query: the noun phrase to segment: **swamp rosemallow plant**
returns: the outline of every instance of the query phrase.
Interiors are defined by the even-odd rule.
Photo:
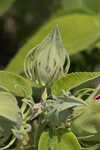
[[[88,72],[80,73],[73,73],[67,74],[69,69],[70,63],[69,57],[62,43],[61,37],[57,25],[52,32],[43,40],[43,42],[31,50],[26,56],[24,65],[25,73],[28,79],[22,77],[18,75],[4,71],[0,71],[0,150],[9,149],[17,149],[18,146],[19,150],[24,140],[27,144],[26,147],[30,145],[28,148],[35,150],[79,150],[92,148],[94,150],[100,148],[99,142],[100,132],[100,108],[100,103],[97,99],[97,94],[99,91],[99,86],[95,89],[89,88],[78,90],[74,92],[72,89],[76,87],[82,83],[100,76],[100,72],[96,72],[92,73]]]

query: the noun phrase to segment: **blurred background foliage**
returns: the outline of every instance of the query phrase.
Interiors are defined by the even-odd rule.
[[[5,69],[7,66],[7,70],[10,71],[20,73],[22,72],[24,58],[27,52],[34,46],[39,43],[52,28],[57,24],[58,24],[64,41],[64,45],[70,54],[71,61],[71,65],[70,72],[79,71],[99,71],[100,59],[99,60],[100,52],[100,46],[99,42],[100,34],[100,0],[44,0],[0,0],[0,69]]]

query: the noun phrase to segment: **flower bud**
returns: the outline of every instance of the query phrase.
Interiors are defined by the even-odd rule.
[[[26,57],[24,66],[25,70],[26,76],[38,85],[41,86],[50,86],[56,81],[54,80],[60,79],[58,78],[62,76],[68,71],[70,62],[69,59],[69,57],[64,47],[63,46],[60,34],[58,28],[58,26],[56,26],[52,32],[43,40],[41,44],[31,50]]]

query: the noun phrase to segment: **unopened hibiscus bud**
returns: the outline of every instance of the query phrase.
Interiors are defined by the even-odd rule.
[[[58,26],[56,26],[52,32],[43,40],[41,44],[31,50],[26,57],[25,62],[24,69],[25,67],[25,72],[27,76],[27,77],[40,86],[51,86],[58,78],[62,76],[67,72],[68,72],[70,61],[69,62],[69,57],[64,47],[63,46],[60,34],[58,28]]]

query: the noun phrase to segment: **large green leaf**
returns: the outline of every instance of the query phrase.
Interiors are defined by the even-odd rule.
[[[30,97],[32,93],[31,86],[29,82],[20,76],[13,73],[11,73],[4,71],[0,71],[0,87],[6,89],[6,90],[11,92],[13,93],[17,96],[26,97]]]
[[[73,88],[78,86],[83,83],[96,78],[100,76],[100,72],[75,72],[77,73],[72,73],[68,74],[64,77],[59,80],[58,79],[52,87],[52,90],[54,94],[56,94],[60,92],[62,90],[69,90]]]
[[[48,149],[53,150],[81,150],[81,148],[77,140],[77,139],[73,133],[69,131],[66,131],[66,129],[60,129],[60,130],[56,132],[56,135],[52,135],[49,131],[44,131],[41,136],[40,139],[38,147],[38,150],[50,150]]]
[[[83,50],[86,50],[90,45],[94,43],[99,39],[100,35],[100,21],[99,17],[95,16],[88,15],[84,14],[73,14],[71,15],[58,17],[58,18],[51,20],[38,30],[38,32],[30,38],[30,40],[20,49],[18,54],[15,57],[10,63],[7,68],[7,70],[14,72],[21,73],[23,70],[24,59],[28,51],[31,49],[43,40],[46,35],[53,29],[56,24],[58,24],[63,40],[65,48],[66,48],[70,55],[77,53]]]
[[[6,12],[9,8],[10,6],[11,8],[12,3],[16,0],[0,0],[0,15],[1,15]]]

